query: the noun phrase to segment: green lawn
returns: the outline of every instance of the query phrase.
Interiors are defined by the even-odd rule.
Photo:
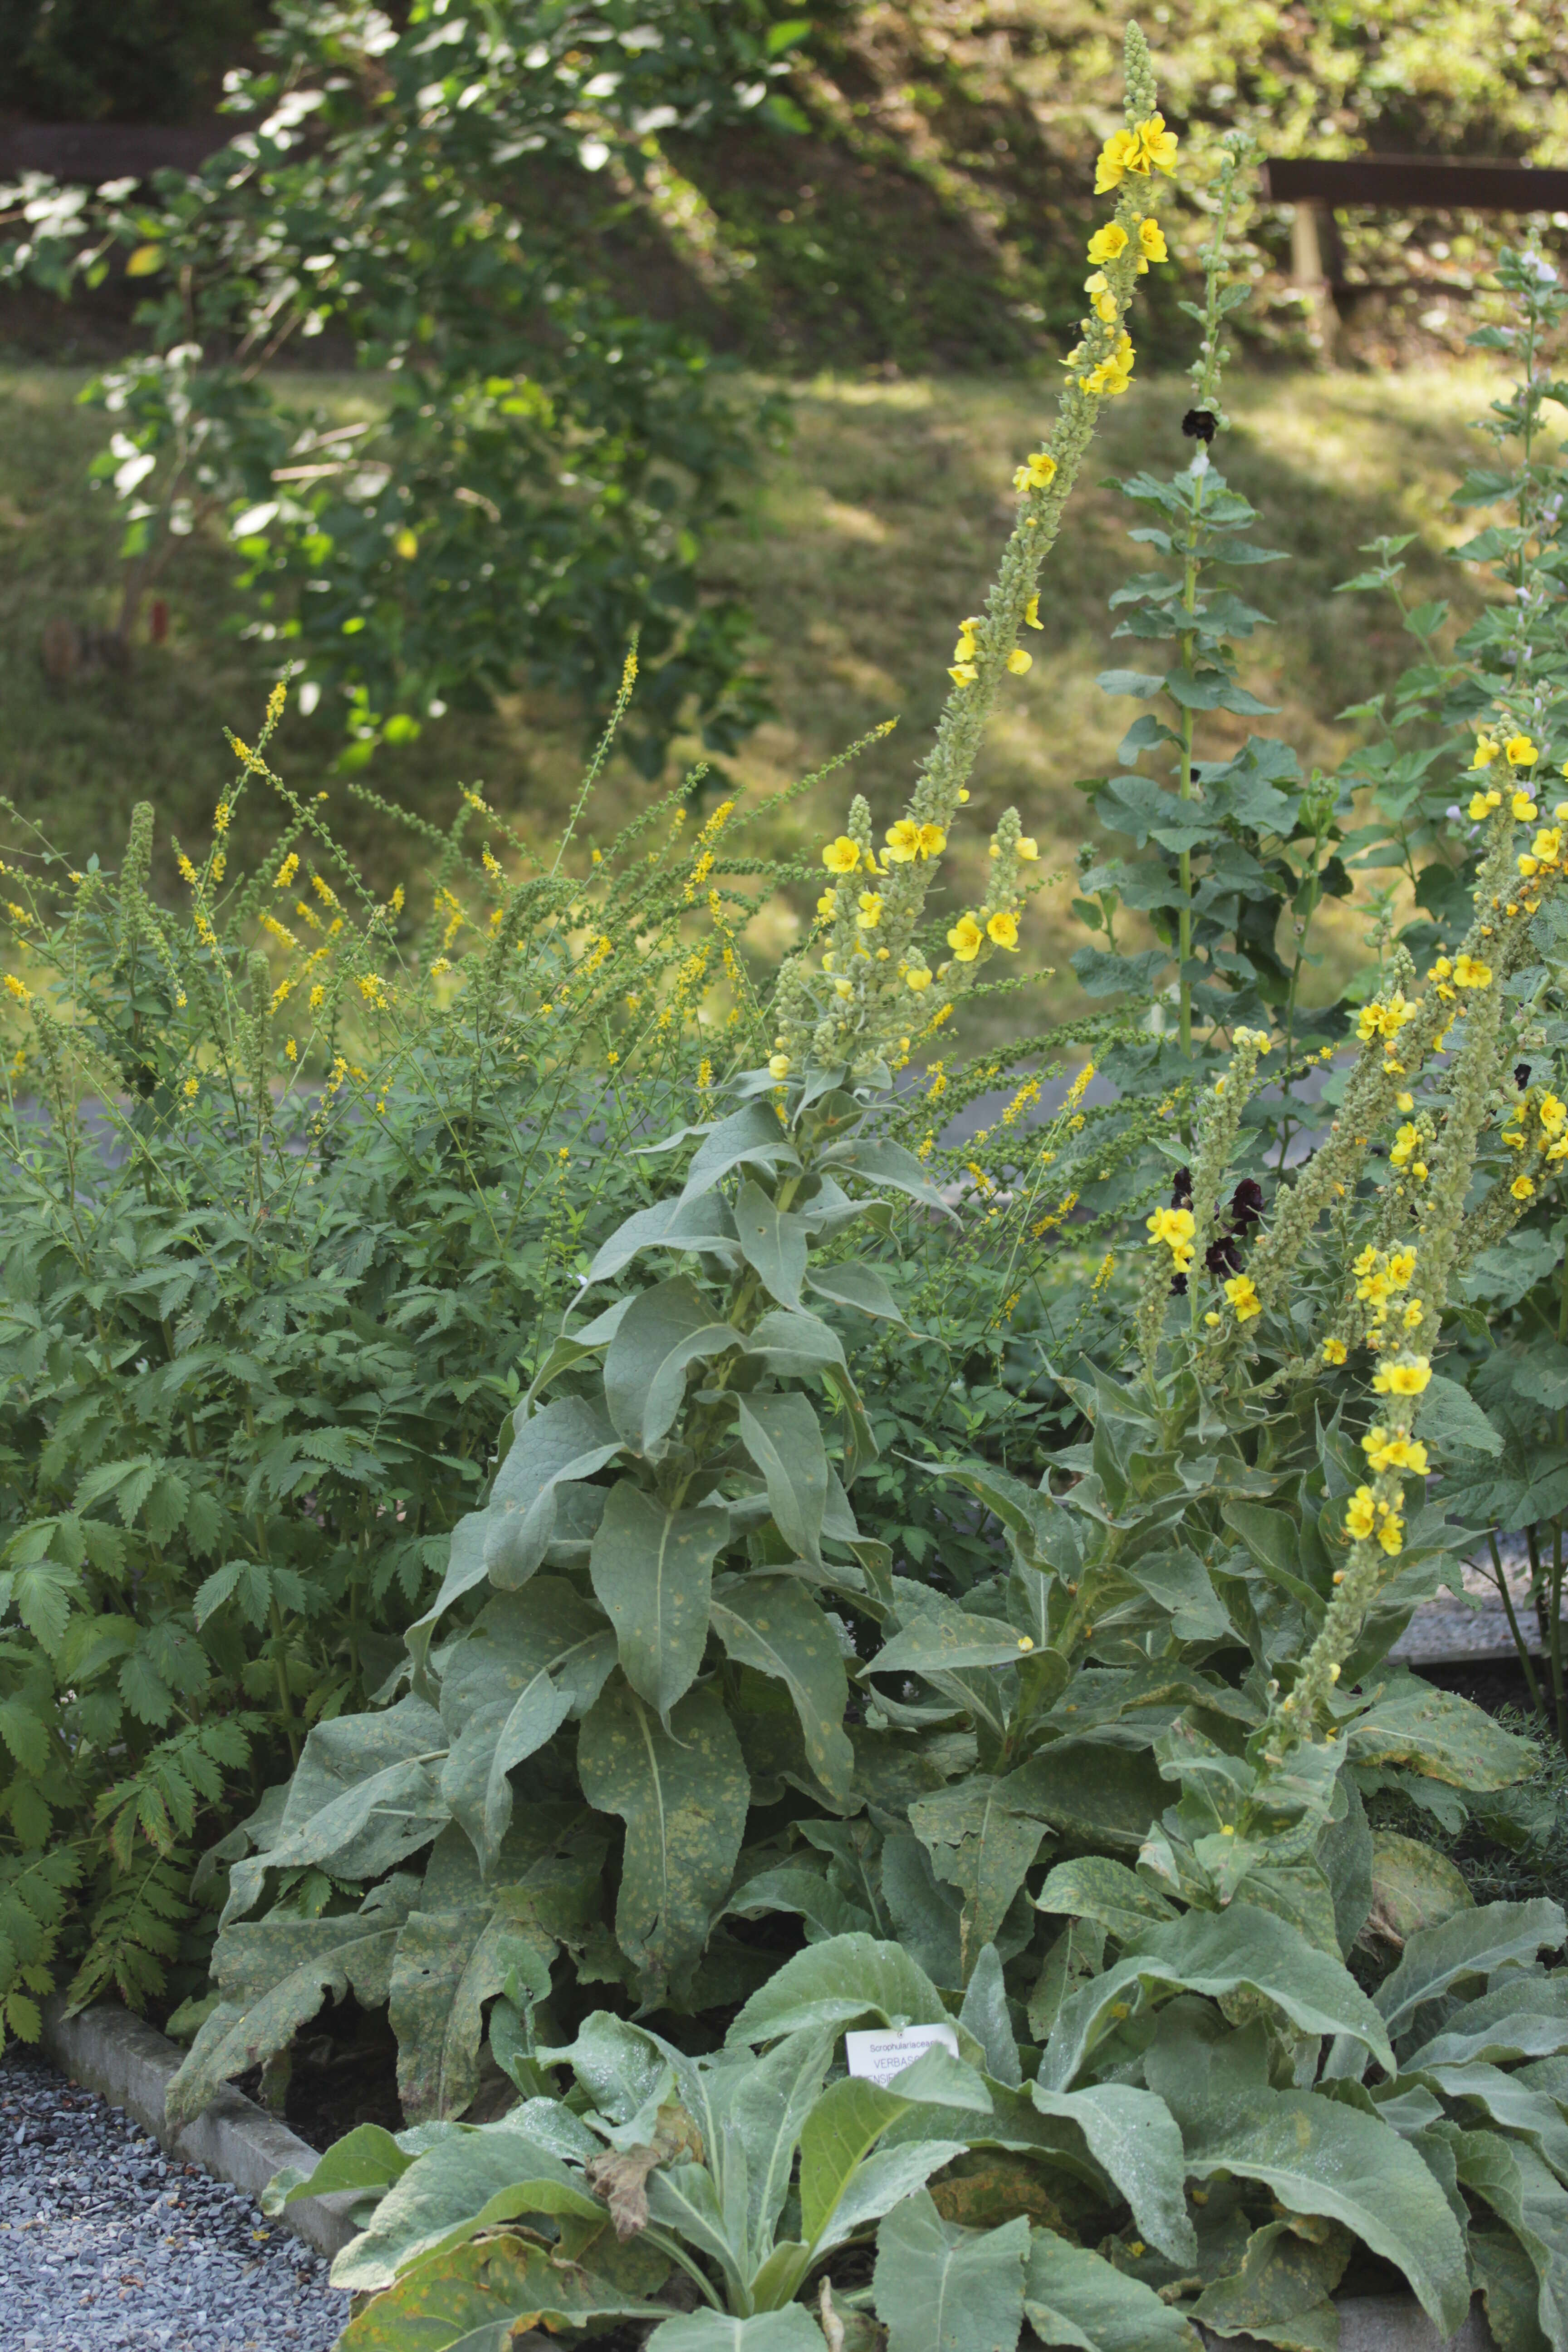
[[[858,765],[878,816],[896,810],[940,704],[956,620],[979,602],[1012,514],[1011,468],[1049,419],[1049,384],[997,377],[885,383],[817,381],[797,387],[795,443],[767,467],[707,559],[708,577],[745,595],[757,620],[757,657],[779,709],[731,765],[737,782],[773,791],[894,713],[900,728]],[[130,677],[100,677],[59,694],[44,680],[38,645],[47,614],[107,619],[113,609],[116,530],[109,499],[84,480],[103,420],[76,404],[79,377],[43,369],[0,373],[0,787],[74,855],[117,856],[130,803],[149,796],[159,808],[165,877],[170,831],[199,847],[231,765],[220,730],[254,730],[270,675],[265,649],[237,634],[246,616],[220,542],[195,544],[166,583],[172,626],[165,646],[143,648]],[[1369,599],[1331,593],[1376,532],[1414,530],[1413,575],[1422,593],[1465,593],[1443,553],[1463,532],[1443,505],[1475,440],[1466,428],[1492,391],[1479,370],[1458,366],[1397,376],[1279,374],[1237,383],[1224,467],[1266,517],[1256,537],[1296,560],[1249,573],[1245,587],[1279,623],[1258,646],[1247,682],[1281,710],[1265,725],[1293,741],[1306,765],[1331,763],[1349,740],[1334,713],[1392,681],[1408,643]],[[1047,857],[1067,865],[1089,828],[1076,779],[1104,772],[1133,707],[1100,693],[1095,673],[1129,652],[1110,646],[1106,596],[1144,556],[1125,536],[1139,516],[1102,478],[1183,460],[1184,383],[1145,382],[1118,404],[1047,575],[1034,671],[1014,686],[976,783],[969,865],[984,856],[984,824],[1015,800]],[[479,720],[447,719],[410,746],[379,754],[367,781],[429,814],[445,814],[456,782],[476,782],[529,834],[551,835],[573,790],[583,735],[573,711],[530,695]],[[415,877],[416,857],[327,772],[337,741],[321,722],[289,717],[278,763],[302,790],[329,789],[337,823],[379,884]],[[1032,945],[1058,965],[1080,940],[1060,887],[1042,901]],[[848,787],[840,774],[792,814],[781,847],[837,819]],[[608,774],[604,831],[647,788],[624,767]],[[776,952],[795,919],[782,906],[758,919],[756,943]],[[1241,721],[1218,721],[1209,746],[1239,740]],[[1049,992],[1058,1011],[1077,993],[1068,979]],[[344,409],[366,394],[338,384]]]

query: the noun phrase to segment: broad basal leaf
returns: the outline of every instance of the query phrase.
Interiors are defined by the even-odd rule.
[[[356,2293],[375,2292],[439,2249],[450,2257],[482,2231],[526,2213],[575,2217],[594,2223],[605,2218],[605,2208],[587,2189],[581,2174],[508,2119],[476,2130],[460,2130],[428,2149],[399,2178],[378,2208],[371,2226],[339,2252],[331,2269],[333,2285]]]
[[[671,1511],[628,1478],[612,1487],[590,1553],[590,1570],[595,1593],[613,1622],[621,1666],[634,1690],[665,1719],[696,1678],[709,1635],[711,1565],[729,1535],[729,1512],[710,1507]]]
[[[1531,1744],[1507,1732],[1485,1711],[1456,1695],[1436,1689],[1410,1676],[1398,1679],[1388,1695],[1356,1719],[1349,1733],[1349,1755],[1352,1764],[1404,1764],[1460,1789],[1487,1791],[1506,1788],[1526,1777],[1535,1761]]]
[[[927,1850],[935,1876],[959,1888],[963,1897],[961,1928],[961,1966],[966,1982],[983,1947],[993,1943],[1047,1832],[1044,1822],[1026,1810],[1016,1810],[1006,1782],[976,1773],[910,1807],[910,1827]]]
[[[729,2030],[729,2042],[755,2044],[804,2030],[827,2026],[841,2030],[860,2021],[877,2021],[887,2027],[948,2021],[948,2012],[937,1989],[898,1945],[855,1933],[814,1946],[790,1958],[749,1999]]]
[[[782,2309],[761,2313],[742,2320],[707,2307],[668,2320],[645,2341],[644,2352],[822,2352],[822,2331],[803,2305],[794,2303]]]
[[[1035,1903],[1042,1911],[1096,1920],[1121,1942],[1150,1927],[1176,1917],[1173,1906],[1156,1890],[1150,1887],[1124,1864],[1104,1856],[1081,1856],[1052,1867]]]
[[[609,2257],[618,2268],[643,2271],[642,2281],[599,2276],[590,2265],[555,2263],[546,2250],[515,2237],[501,2236],[432,2254],[414,2266],[357,2315],[339,2340],[339,2352],[447,2352],[447,2347],[463,2346],[467,2352],[492,2352],[542,2326],[552,2333],[603,2318],[653,2319],[668,2309],[647,2291],[658,2284],[657,2267],[644,2255],[634,2266],[620,2249]]]
[[[1063,2003],[1041,2062],[1039,2080],[1046,2088],[1068,2088],[1100,2041],[1126,2017],[1173,1990],[1186,1989],[1218,1999],[1245,1988],[1276,2002],[1304,2033],[1351,2035],[1366,2046],[1391,2074],[1395,2071],[1384,2023],[1375,2009],[1341,1963],[1310,1945],[1278,1918],[1251,1906],[1238,1904],[1219,1914],[1190,1912],[1178,1920],[1144,1930],[1130,1943],[1121,1960]]]
[[[1542,1897],[1521,1903],[1498,1902],[1456,1915],[1439,1927],[1412,1936],[1398,1965],[1377,1990],[1376,2005],[1391,2035],[1400,2033],[1420,2006],[1466,1979],[1480,1979],[1510,1964],[1530,1964],[1541,1948],[1559,1948],[1568,1933],[1568,1922],[1560,1905]]]
[[[1088,2150],[1131,2207],[1139,2234],[1173,2263],[1188,2267],[1197,2260],[1197,2244],[1184,2200],[1185,2168],[1181,2131],[1164,2101],[1149,2090],[1114,2083],[1069,2093],[1051,2092],[1037,2082],[1029,2086],[1032,2104],[1042,2116],[1076,2126]]]
[[[1568,2194],[1531,2148],[1490,2132],[1461,2132],[1452,2137],[1460,2182],[1493,2208],[1521,2244],[1535,2271],[1539,2285],[1538,2315],[1542,2333],[1553,2347],[1568,2342]]]
[[[710,1688],[695,1688],[672,1711],[668,1731],[620,1675],[614,1676],[583,1724],[578,1745],[578,1770],[589,1802],[625,1820],[626,1835],[616,1919],[616,1938],[652,1991],[661,1992],[671,1978],[693,1967],[702,1950],[713,1917],[727,1894],[744,1830],[750,1790],[739,1742],[719,1696]]]
[[[310,1919],[286,1916],[238,1924],[220,1934],[212,1962],[221,1997],[167,2087],[164,2105],[172,2124],[184,2123],[201,2112],[223,2084],[285,2048],[300,2027],[316,2015],[328,1995],[342,2000],[351,1990],[364,2009],[380,2008],[389,1998],[391,1969],[399,1933],[418,1895],[417,1881],[402,1874],[372,1891],[357,1912],[337,1917]]]
[[[1256,2336],[1274,2344],[1321,2345],[1323,2352],[1335,2352],[1339,2338],[1339,2317],[1329,2299],[1344,2271],[1353,2242],[1343,2229],[1301,2230],[1284,2218],[1267,2224],[1249,2237],[1237,2267],[1211,2283],[1194,2306],[1194,2316],[1217,2334]]]
[[[1195,2332],[1146,2284],[1116,2269],[1110,2263],[1048,2231],[1037,2229],[1033,2233],[1024,2290],[1025,2315],[1044,2345],[1079,2347],[1079,2352],[1200,2352]]]
[[[877,2315],[889,2330],[889,2352],[1015,2352],[1023,2321],[1025,2274],[1030,2250],[1029,2224],[1023,2218],[989,2231],[968,2230],[945,2221],[923,2189],[894,2209],[880,2223],[873,2289]]]

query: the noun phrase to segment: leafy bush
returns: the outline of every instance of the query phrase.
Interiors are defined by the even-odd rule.
[[[289,0],[265,40],[277,68],[230,74],[228,107],[251,123],[195,175],[160,174],[156,200],[32,184],[14,192],[0,271],[64,292],[120,263],[150,289],[141,312],[152,346],[94,388],[114,428],[97,467],[126,516],[121,634],[129,646],[148,587],[190,534],[215,519],[226,527],[263,616],[254,626],[296,662],[304,708],[320,699],[353,737],[345,761],[361,765],[384,733],[405,740],[449,703],[481,708],[521,672],[607,709],[628,635],[640,627],[646,680],[631,739],[654,775],[678,727],[696,723],[711,747],[731,748],[764,708],[743,658],[744,616],[732,603],[698,599],[699,537],[779,404],[724,396],[701,346],[607,298],[584,268],[587,241],[529,194],[539,172],[642,173],[647,128],[747,114],[782,69],[766,8],[666,0],[652,8],[511,5],[463,16],[419,4],[399,28],[375,7]],[[387,380],[391,397],[372,422],[301,415],[298,388],[270,371],[281,353],[323,334],[348,340],[355,363]]]

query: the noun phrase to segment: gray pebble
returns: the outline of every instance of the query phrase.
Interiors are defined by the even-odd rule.
[[[327,2352],[349,2318],[349,2297],[328,2285],[326,2263],[278,2223],[266,2221],[246,2193],[170,2160],[121,2111],[74,2085],[31,2053],[13,2043],[0,2061],[0,2352]]]

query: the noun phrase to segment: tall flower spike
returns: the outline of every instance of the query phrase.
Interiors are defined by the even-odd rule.
[[[1150,204],[1148,167],[1123,174],[1113,215],[1115,253],[1103,266],[1110,317],[1090,316],[1070,361],[1047,448],[1020,470],[1019,509],[984,611],[963,623],[952,688],[904,815],[896,827],[873,953],[854,956],[854,895],[839,885],[842,906],[826,970],[811,968],[803,950],[784,968],[775,999],[782,1045],[800,1076],[813,1062],[867,1077],[889,1067],[908,1030],[911,989],[927,1028],[941,1021],[991,953],[1005,950],[1001,934],[988,934],[973,960],[945,959],[932,974],[916,939],[941,855],[963,802],[996,694],[1007,679],[1022,630],[1033,620],[1040,573],[1096,428],[1101,402],[1126,388],[1134,355],[1122,322],[1133,297],[1143,252],[1137,231]],[[1124,53],[1128,139],[1154,116],[1156,91],[1146,42],[1135,22],[1127,27]],[[1021,886],[1006,906],[988,904],[985,915],[1015,915],[1029,886]],[[841,945],[840,926],[852,933]]]

